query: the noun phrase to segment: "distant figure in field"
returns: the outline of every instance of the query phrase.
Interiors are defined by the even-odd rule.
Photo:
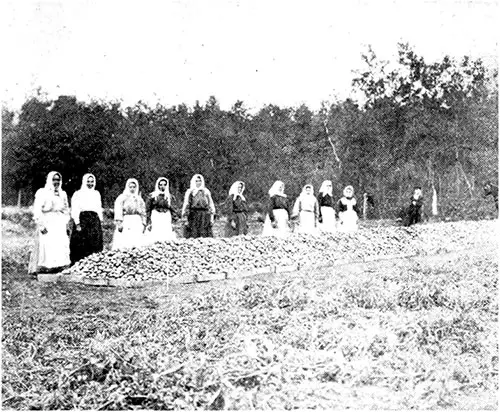
[[[227,215],[226,236],[229,237],[240,235],[246,235],[248,232],[248,225],[247,221],[248,215],[248,209],[247,202],[243,193],[245,189],[245,184],[241,181],[234,182],[229,191],[228,197],[225,204]]]
[[[269,190],[269,201],[268,212],[264,224],[262,235],[265,236],[278,236],[283,237],[290,233],[289,225],[289,221],[291,214],[291,209],[289,201],[286,194],[284,192],[285,186],[282,181],[276,181]]]
[[[420,223],[422,220],[422,216],[423,200],[422,191],[421,187],[415,187],[414,192],[410,201],[410,204],[407,210],[406,217],[406,226],[410,226],[414,224]]]
[[[159,177],[155,184],[155,190],[151,193],[149,195],[146,202],[146,220],[147,228],[149,232],[148,237],[149,243],[171,240],[176,237],[172,227],[172,216],[176,214],[176,212],[172,204],[172,197],[169,190],[169,182],[167,178],[163,177]]]
[[[74,263],[83,258],[103,250],[103,236],[102,229],[103,213],[100,192],[95,190],[96,182],[96,177],[92,174],[85,174],[82,179],[81,188],[73,194],[71,202],[71,215],[75,226],[71,234],[70,245],[70,254],[71,262]]]
[[[203,175],[197,174],[192,177],[190,184],[190,188],[186,191],[181,215],[183,219],[187,219],[187,224],[185,227],[185,237],[189,238],[208,237],[213,237],[213,225],[216,211],[214,203],[212,199],[210,191],[205,186]]]
[[[300,233],[316,233],[318,229],[319,207],[318,202],[313,192],[313,186],[310,184],[306,184],[303,188],[302,192],[295,202],[292,214],[293,217],[298,217],[299,222],[298,231]]]
[[[114,207],[114,218],[116,227],[113,239],[112,249],[118,249],[136,247],[144,245],[144,234],[146,227],[146,218],[145,203],[139,192],[139,184],[136,179],[132,178],[127,180],[124,192],[117,197]]]
[[[319,208],[319,214],[318,218],[320,230],[324,232],[334,232],[336,229],[336,220],[335,203],[332,192],[333,188],[331,180],[326,180],[321,185],[317,199]]]
[[[491,195],[493,198],[495,202],[496,209],[498,212],[498,186],[494,185],[490,182],[487,182],[484,186],[484,196],[486,197]]]
[[[70,253],[68,231],[68,225],[70,218],[69,205],[67,195],[62,188],[62,177],[60,173],[53,171],[47,175],[45,187],[40,189],[36,193],[33,208],[33,216],[37,226],[37,230],[34,249],[31,255],[28,270],[30,274],[43,273],[54,273],[70,265]]]
[[[345,232],[349,232],[356,231],[358,226],[357,227],[358,218],[360,211],[355,197],[354,196],[354,191],[353,187],[349,185],[345,187],[343,193],[343,197],[338,201],[337,206],[337,211],[339,218],[339,230]]]

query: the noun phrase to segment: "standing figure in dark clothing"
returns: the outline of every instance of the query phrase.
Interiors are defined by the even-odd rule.
[[[338,201],[337,206],[337,211],[339,218],[339,230],[345,232],[352,232],[357,230],[357,224],[359,217],[358,218],[360,211],[356,199],[354,196],[354,191],[353,187],[349,185],[345,187],[343,193],[343,197]]]
[[[280,181],[276,181],[268,192],[270,197],[269,201],[268,212],[264,224],[262,235],[267,236],[278,236],[283,237],[290,233],[289,222],[291,214],[291,206],[286,194],[284,192],[284,183]]]
[[[155,186],[155,191],[150,194],[146,202],[146,217],[147,229],[149,232],[149,243],[164,241],[175,239],[175,233],[172,228],[172,216],[177,214],[172,205],[172,197],[169,190],[169,180],[163,176],[157,179]]]
[[[486,197],[490,195],[492,196],[495,202],[495,204],[497,212],[498,212],[498,187],[490,182],[487,182],[484,186],[484,196]]]
[[[336,222],[335,203],[333,198],[332,189],[332,182],[329,180],[325,180],[322,184],[319,190],[319,193],[317,198],[319,207],[319,226],[321,231],[326,232],[335,232],[336,228]]]
[[[421,187],[415,187],[413,195],[411,199],[411,202],[408,208],[407,213],[407,222],[406,226],[410,226],[414,224],[420,223],[422,220],[422,216],[423,200]]]
[[[213,237],[213,227],[215,212],[215,208],[210,191],[206,188],[203,176],[199,174],[195,174],[191,180],[190,187],[186,192],[182,209],[182,218],[187,218],[187,223],[185,236],[189,238],[208,237]]]
[[[243,193],[245,189],[245,184],[241,181],[236,181],[230,188],[228,197],[226,201],[227,220],[226,231],[226,236],[228,237],[240,235],[246,235],[248,231],[247,217],[248,211],[247,203]]]
[[[82,187],[73,194],[71,204],[71,216],[74,222],[75,227],[71,233],[70,244],[70,257],[72,264],[83,258],[103,250],[103,237],[102,228],[103,214],[100,191],[95,190],[96,180],[94,174],[85,174],[82,179]]]

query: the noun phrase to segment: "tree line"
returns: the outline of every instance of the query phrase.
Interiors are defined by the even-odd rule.
[[[39,94],[27,100],[18,114],[2,108],[2,195],[4,204],[31,204],[35,190],[44,185],[46,173],[55,169],[62,173],[65,188],[69,196],[80,187],[83,173],[94,173],[105,204],[110,207],[129,177],[138,178],[143,196],[151,191],[158,176],[170,178],[171,190],[180,203],[193,173],[202,173],[217,204],[223,202],[232,183],[237,179],[245,182],[249,203],[264,204],[267,200],[267,191],[275,180],[284,180],[288,195],[296,197],[305,183],[312,183],[317,191],[323,180],[330,179],[339,198],[345,185],[353,185],[359,200],[365,191],[375,196],[378,217],[392,217],[412,193],[413,186],[421,186],[428,198],[435,189],[441,208],[469,207],[479,195],[479,188],[487,179],[497,183],[498,165],[498,97],[497,72],[489,73],[481,60],[473,60],[467,57],[457,61],[447,57],[438,62],[427,63],[406,44],[398,44],[398,63],[392,66],[378,58],[371,49],[362,55],[365,67],[354,75],[352,86],[363,97],[358,101],[350,99],[322,105],[321,109],[314,111],[305,106],[285,107],[268,104],[252,115],[239,100],[228,110],[221,109],[216,98],[211,96],[204,104],[151,107],[141,102],[132,107],[124,107],[118,102],[82,102],[71,96],[62,96],[52,101]]]

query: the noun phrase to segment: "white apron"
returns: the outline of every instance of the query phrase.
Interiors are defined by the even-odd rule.
[[[288,212],[284,209],[274,209],[273,212],[275,220],[277,227],[273,228],[269,215],[267,215],[265,220],[262,235],[265,236],[272,236],[283,237],[289,235],[290,231],[288,224]]]
[[[321,208],[322,222],[319,226],[320,230],[323,232],[327,233],[331,233],[336,231],[336,227],[335,210],[334,208],[326,206],[322,206]]]
[[[145,244],[143,231],[144,227],[142,221],[141,215],[125,215],[122,222],[123,226],[123,229],[121,233],[116,228],[114,233],[113,240],[112,249],[119,249],[143,246]]]
[[[172,220],[170,211],[164,212],[159,212],[156,210],[152,210],[151,217],[151,230],[147,236],[148,238],[146,242],[150,244],[155,242],[172,240],[176,238],[176,236],[172,228]]]
[[[339,219],[340,221],[339,230],[345,232],[352,232],[357,230],[358,215],[352,208],[351,209],[343,212],[339,212]]]
[[[316,233],[317,231],[315,213],[312,211],[304,211],[304,210],[299,213],[299,222],[298,233]]]

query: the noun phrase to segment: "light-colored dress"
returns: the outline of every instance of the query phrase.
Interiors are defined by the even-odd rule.
[[[35,248],[30,260],[29,273],[35,273],[41,269],[53,269],[68,266],[70,262],[69,238],[67,232],[67,226],[70,218],[70,214],[67,194],[61,189],[57,191],[46,188],[41,188],[36,192],[33,210],[33,216],[37,226],[37,235]],[[42,228],[47,228],[47,233],[43,234],[40,232]]]
[[[146,212],[144,200],[138,195],[122,193],[115,201],[114,214],[115,221],[122,221],[123,229],[120,233],[116,227],[113,239],[112,249],[119,249],[143,246],[145,243],[144,227],[146,224]]]
[[[317,199],[312,195],[302,195],[296,200],[293,211],[292,216],[298,216],[299,222],[297,233],[308,233],[310,234],[317,233],[318,228],[317,225],[317,221],[319,213],[319,209]]]

